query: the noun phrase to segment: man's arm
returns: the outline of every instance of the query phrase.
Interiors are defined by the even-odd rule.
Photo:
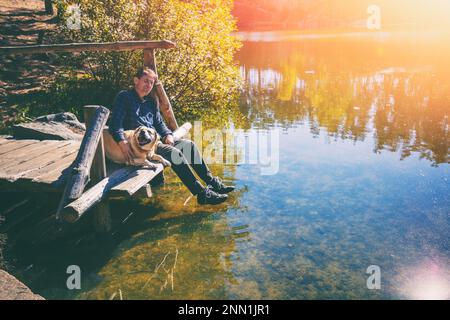
[[[114,140],[118,143],[119,147],[125,158],[127,164],[131,164],[134,156],[131,149],[124,135],[124,126],[123,124],[126,113],[126,91],[121,91],[117,96],[114,102],[111,121],[109,127],[109,131]]]
[[[126,113],[126,91],[121,91],[116,97],[113,106],[112,115],[109,127],[109,131],[115,141],[118,142],[125,140],[124,133],[124,126],[123,124]]]

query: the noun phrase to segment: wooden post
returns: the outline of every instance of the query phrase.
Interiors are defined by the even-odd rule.
[[[90,179],[93,183],[97,183],[104,179],[107,175],[106,170],[105,153],[103,139],[103,135],[101,134],[95,153],[90,172]],[[106,199],[99,203],[94,209],[93,221],[94,227],[97,232],[107,232],[111,230],[111,217],[109,203],[108,199]],[[88,131],[89,127],[95,123],[96,112],[98,107],[94,106],[85,106],[84,111],[84,115],[86,127],[86,131]],[[102,133],[103,131],[103,125],[102,127]]]
[[[178,127],[178,126],[171,104],[169,99],[162,85],[158,85],[156,88],[156,92],[160,105],[160,110],[166,122],[169,129],[175,131]],[[148,67],[153,70],[157,75],[157,69],[154,49],[144,49],[143,56],[144,66]]]
[[[157,75],[157,69],[155,55],[155,50],[153,49],[144,49],[143,52],[144,66],[148,67],[154,71]]]
[[[133,194],[132,198],[135,199],[146,198],[150,198],[152,197],[152,193],[150,184],[148,182],[146,185],[141,188],[135,193]]]
[[[96,154],[99,143],[102,138],[103,130],[109,115],[109,111],[107,108],[100,106],[85,106],[84,108],[85,118],[86,132],[80,147],[80,150],[73,170],[74,172],[72,183],[69,190],[68,197],[70,199],[76,199],[80,197],[83,192],[85,187],[89,181],[89,178],[93,161]],[[102,175],[101,171],[95,171],[98,175]],[[105,160],[103,158],[103,166]],[[99,170],[103,169],[95,169]]]
[[[45,12],[48,14],[53,15],[54,13],[52,2],[52,0],[45,0]]]
[[[69,200],[78,199],[82,194],[86,186],[89,181],[90,173],[93,161],[96,154],[99,142],[102,137],[103,129],[109,115],[109,110],[101,106],[85,106],[86,122],[86,132],[84,136],[76,159],[72,169],[69,173],[65,189],[58,208],[57,217],[59,220],[61,211]],[[96,169],[95,173],[100,176],[102,175],[101,169]],[[99,165],[104,165],[104,158],[103,163]]]
[[[79,219],[89,210],[106,198],[107,194],[111,188],[129,179],[129,174],[136,170],[136,167],[126,166],[115,171],[107,177],[93,186],[85,192],[81,197],[65,206],[61,215],[65,221],[72,223],[76,222]]]
[[[110,175],[87,190],[81,197],[65,206],[62,212],[62,216],[66,222],[73,223],[80,219],[86,212],[106,199],[107,196],[114,196],[127,197],[131,196],[153,179],[157,174],[163,170],[162,165],[158,165],[155,171],[148,169],[142,169],[131,166],[126,166],[114,171]]]
[[[145,40],[141,41],[123,41],[99,43],[68,43],[64,44],[42,45],[12,46],[0,47],[0,55],[21,54],[32,54],[54,52],[72,52],[95,51],[127,51],[143,49],[167,49],[175,47],[174,43],[167,40],[153,41],[148,41]]]

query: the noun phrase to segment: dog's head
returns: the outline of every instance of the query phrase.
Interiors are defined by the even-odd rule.
[[[142,149],[148,151],[152,150],[152,149],[156,143],[159,139],[159,135],[157,133],[155,129],[146,127],[145,126],[141,126],[136,129],[134,133],[134,137],[138,146]]]

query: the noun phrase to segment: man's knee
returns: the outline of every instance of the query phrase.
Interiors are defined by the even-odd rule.
[[[195,143],[190,140],[185,139],[181,139],[176,142],[175,147],[181,151],[190,162],[191,155],[192,153],[195,149]]]
[[[180,159],[182,155],[181,151],[177,148],[173,146],[164,144],[159,146],[158,147],[155,153],[160,155],[167,160],[171,162],[171,164],[179,164],[181,159]]]
[[[191,148],[195,146],[194,142],[190,140],[186,139],[181,139],[177,141],[176,146],[176,147],[181,149],[184,148]]]
[[[156,153],[163,157],[165,159],[169,161],[173,165],[177,165],[182,163],[185,162],[183,158],[184,158],[182,151],[177,148],[173,146],[168,145],[164,145],[163,147],[158,148],[157,152]]]
[[[170,145],[163,144],[159,144],[156,150],[156,154],[158,154],[165,158],[170,157],[170,155],[174,147]]]
[[[177,165],[182,163],[186,163],[188,162],[185,157],[185,156],[182,151],[179,148],[172,146],[171,145],[170,160],[169,160],[172,164]]]

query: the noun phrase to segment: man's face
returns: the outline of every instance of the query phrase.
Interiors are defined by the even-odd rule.
[[[149,94],[153,87],[155,81],[154,77],[145,73],[144,74],[141,78],[134,77],[135,91],[142,97],[143,97]]]

